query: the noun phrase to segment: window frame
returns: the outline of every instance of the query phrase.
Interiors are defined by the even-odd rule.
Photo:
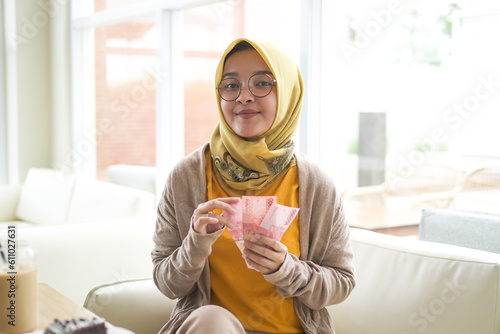
[[[299,147],[300,151],[306,154],[316,162],[320,161],[321,152],[320,137],[321,107],[322,95],[320,83],[322,79],[321,70],[322,66],[321,62],[322,44],[322,14],[323,0],[302,0],[301,3],[301,48],[300,67],[305,89],[299,134]]]

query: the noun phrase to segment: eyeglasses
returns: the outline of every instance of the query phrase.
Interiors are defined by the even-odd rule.
[[[264,97],[270,94],[274,85],[277,81],[269,75],[265,74],[254,74],[249,78],[247,82],[250,93],[254,96],[260,98]],[[221,98],[226,101],[230,102],[236,100],[240,96],[242,85],[244,81],[239,81],[233,78],[222,79],[217,88],[218,91]]]

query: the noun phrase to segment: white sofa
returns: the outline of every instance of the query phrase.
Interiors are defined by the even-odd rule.
[[[158,176],[156,167],[150,166],[127,165],[120,164],[116,165],[110,165],[106,170],[107,181],[111,183],[121,185],[146,191],[156,195],[157,191],[156,186]]]
[[[392,236],[351,228],[351,239],[355,257],[356,287],[345,302],[327,307],[334,319],[337,334],[412,334],[416,333],[437,334],[500,334],[500,254],[470,249],[462,247]],[[175,303],[164,296],[158,291],[151,279],[136,279],[99,286],[89,292],[84,306],[118,326],[127,328],[138,334],[155,334],[168,319]]]
[[[89,290],[97,285],[121,280],[131,277],[144,277],[151,276],[152,268],[150,253],[153,246],[152,237],[156,215],[154,195],[148,192],[86,178],[49,169],[31,169],[22,185],[0,185],[0,237],[5,237],[5,231],[9,225],[17,225],[17,239],[32,241],[37,253],[37,281],[46,283],[78,303],[82,304]]]

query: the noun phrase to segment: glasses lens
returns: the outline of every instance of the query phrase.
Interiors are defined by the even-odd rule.
[[[248,82],[248,87],[251,93],[256,97],[263,97],[267,96],[271,92],[273,87],[274,81],[269,75],[265,74],[258,74],[251,76]],[[241,83],[236,79],[232,78],[228,78],[222,80],[217,88],[219,92],[221,98],[227,101],[233,101],[237,99],[241,91]]]
[[[238,80],[234,79],[225,79],[220,82],[220,83],[218,88],[220,96],[225,100],[230,101],[234,100],[238,97],[240,90],[240,84]]]
[[[264,97],[268,95],[271,91],[273,87],[273,81],[271,77],[265,74],[256,74],[249,79],[249,88],[252,94],[257,97]]]

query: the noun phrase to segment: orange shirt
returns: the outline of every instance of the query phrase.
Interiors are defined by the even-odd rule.
[[[212,291],[211,296],[211,304],[219,305],[231,311],[240,321],[245,329],[250,330],[271,333],[302,333],[303,329],[295,312],[293,304],[293,298],[285,298],[280,295],[274,285],[266,281],[261,273],[254,270],[248,269],[240,251],[226,228],[214,244],[209,259]],[[261,196],[272,195],[277,196],[277,203],[292,207],[298,207],[298,178],[296,166],[294,166],[281,178],[263,192]],[[288,248],[289,253],[300,256],[299,237],[299,220],[297,216],[288,228],[280,241]],[[212,172],[210,153],[206,152],[207,168],[208,200],[223,197],[229,197],[218,183]]]

